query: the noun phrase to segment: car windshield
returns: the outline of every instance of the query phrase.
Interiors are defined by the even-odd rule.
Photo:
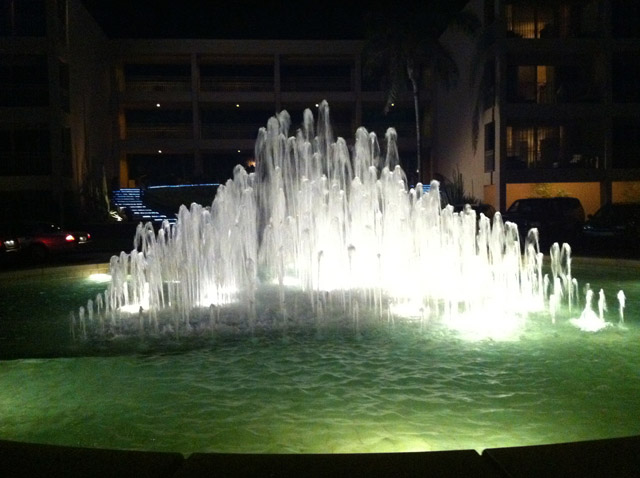
[[[507,212],[512,213],[516,213],[526,215],[530,215],[536,213],[538,213],[540,208],[538,203],[534,201],[522,200],[517,200],[510,206]]]
[[[638,220],[640,217],[640,204],[608,204],[597,211],[593,218],[598,219],[605,219],[615,221],[622,221],[632,219],[632,218]]]

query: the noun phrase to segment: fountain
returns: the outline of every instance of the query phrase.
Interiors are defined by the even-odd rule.
[[[398,163],[395,132],[388,131],[384,157],[375,135],[359,128],[352,152],[343,140],[332,139],[327,104],[321,104],[317,127],[309,111],[295,137],[288,137],[290,119],[285,112],[271,119],[256,141],[257,171],[250,176],[240,166],[209,207],[181,207],[176,225],[139,225],[133,251],[112,258],[108,286],[79,279],[61,281],[38,275],[26,285],[6,280],[0,291],[0,354],[14,341],[12,360],[0,362],[0,439],[123,449],[192,452],[326,453],[401,452],[529,445],[639,434],[639,305],[638,265],[572,258],[569,245],[553,245],[547,260],[539,250],[536,230],[526,235],[522,254],[516,229],[496,216],[492,222],[468,209],[458,214],[441,203],[437,182],[409,189]],[[617,315],[617,326],[607,326],[607,314]],[[617,294],[619,307],[604,300]]]
[[[552,279],[542,275],[542,258],[535,229],[527,236],[522,256],[516,225],[502,222],[499,212],[492,221],[468,208],[458,214],[441,204],[438,181],[432,181],[427,193],[420,183],[410,190],[398,160],[397,135],[391,127],[385,135],[386,151],[383,158],[376,134],[358,128],[352,153],[343,138],[333,139],[327,102],[319,105],[317,125],[310,110],[305,110],[303,126],[289,138],[290,118],[286,110],[271,118],[259,132],[255,148],[257,171],[249,175],[241,165],[235,168],[233,178],[220,188],[210,209],[196,204],[180,208],[176,225],[165,222],[156,234],[151,224],[139,224],[132,253],[112,257],[110,267],[113,280],[105,292],[79,311],[74,332],[83,339],[134,333],[156,336],[170,333],[178,337],[229,331],[254,333],[310,325],[316,328],[334,320],[357,331],[371,322],[394,321],[396,317],[425,323],[435,321],[494,337],[517,334],[529,312],[549,308],[556,311],[563,297],[570,309],[577,300],[577,283],[571,275],[571,251],[568,245],[552,247]]]

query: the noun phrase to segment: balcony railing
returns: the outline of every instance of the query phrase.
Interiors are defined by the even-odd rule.
[[[0,163],[0,176],[43,175],[51,174],[52,168],[50,152],[4,152],[0,151],[0,155],[3,159]]]
[[[148,92],[161,92],[184,91],[191,91],[191,82],[190,78],[180,77],[156,77],[129,77],[126,81],[125,88],[127,91]]]
[[[530,151],[517,154],[507,150],[507,161],[506,165],[508,170],[539,169],[597,169],[601,167],[601,160],[602,156],[591,154],[547,154],[541,154],[540,152]]]
[[[599,102],[602,98],[602,93],[593,83],[585,82],[568,82],[563,84],[549,85],[524,84],[510,90],[507,95],[507,101],[511,103],[550,104],[590,103]]]
[[[201,135],[203,139],[254,139],[257,137],[258,131],[265,124],[255,123],[253,124],[249,123],[245,124],[231,123],[204,123],[201,128]]]
[[[300,92],[317,91],[351,91],[352,86],[350,78],[340,77],[298,77],[296,78],[283,78],[281,84],[281,90],[284,91]]]
[[[273,91],[274,87],[274,81],[273,77],[203,77],[200,82],[200,91]]]
[[[49,106],[49,96],[48,85],[0,85],[0,106],[17,107],[44,106]]]
[[[156,139],[160,138],[181,139],[189,139],[193,138],[193,129],[191,124],[175,124],[153,125],[131,124],[127,126],[126,135],[126,139]]]

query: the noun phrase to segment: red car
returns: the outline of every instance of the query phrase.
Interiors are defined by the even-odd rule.
[[[16,252],[20,250],[20,243],[17,237],[13,237],[12,235],[0,232],[0,254]]]
[[[73,251],[89,242],[91,237],[89,233],[81,231],[69,230],[64,229],[54,224],[43,222],[25,223],[20,225],[17,230],[17,235],[19,239],[21,248],[24,254],[32,260],[39,261],[43,260],[53,254],[65,253]]]

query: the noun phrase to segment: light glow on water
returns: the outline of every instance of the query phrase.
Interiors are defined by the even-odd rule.
[[[614,437],[640,433],[640,394],[639,265],[634,263],[593,268],[593,263],[573,264],[569,245],[554,245],[547,261],[538,249],[535,230],[527,237],[522,255],[516,229],[497,215],[493,223],[468,209],[461,214],[441,205],[436,181],[425,195],[420,187],[410,191],[398,166],[395,131],[387,132],[387,155],[383,159],[375,136],[359,128],[352,159],[343,140],[332,141],[326,104],[321,104],[318,125],[306,111],[302,129],[288,139],[289,115],[272,118],[257,140],[257,176],[236,167],[234,180],[220,187],[210,209],[197,205],[181,208],[176,225],[165,223],[157,234],[150,224],[139,226],[134,251],[111,258],[109,285],[90,300],[69,318],[71,284],[34,284],[34,296],[15,305],[16,289],[4,288],[1,346],[10,345],[14,360],[0,363],[0,439],[67,445],[182,452],[341,453],[485,448]],[[580,317],[611,324],[588,333],[573,325]],[[605,301],[623,289],[625,316]]]
[[[0,306],[4,312],[1,334],[4,354],[9,345],[23,344],[13,357],[42,353],[66,358],[29,358],[0,361],[0,439],[79,446],[183,452],[187,454],[199,451],[283,453],[396,452],[516,446],[639,435],[640,397],[640,327],[640,263],[575,259],[575,274],[611,298],[621,289],[628,291],[624,327],[618,326],[619,312],[612,301],[604,317],[611,325],[596,333],[584,333],[570,324],[571,314],[564,305],[558,309],[555,325],[544,310],[530,315],[516,339],[502,341],[486,337],[467,341],[465,335],[434,319],[389,322],[386,316],[377,325],[361,329],[325,327],[239,337],[218,335],[196,342],[187,337],[152,342],[152,337],[123,343],[116,337],[96,343],[71,342],[65,320],[70,306],[100,288],[86,281],[32,279],[29,283],[9,284],[0,291]],[[18,290],[24,299],[16,304]],[[583,309],[584,300],[574,308]]]
[[[463,341],[443,328],[420,328],[416,323],[369,331],[358,338],[333,336],[329,330],[324,337],[304,335],[213,342],[206,348],[183,353],[11,361],[3,364],[0,376],[0,435],[3,439],[80,446],[185,452],[320,453],[400,452],[530,445],[640,434],[638,394],[640,390],[640,359],[636,351],[640,332],[635,324],[624,333],[614,328],[595,334],[577,334],[574,328],[565,323],[548,332],[547,324],[517,342]]]
[[[107,283],[111,282],[111,276],[110,274],[102,273],[94,273],[90,275],[89,274],[88,280],[89,280],[96,283]]]

